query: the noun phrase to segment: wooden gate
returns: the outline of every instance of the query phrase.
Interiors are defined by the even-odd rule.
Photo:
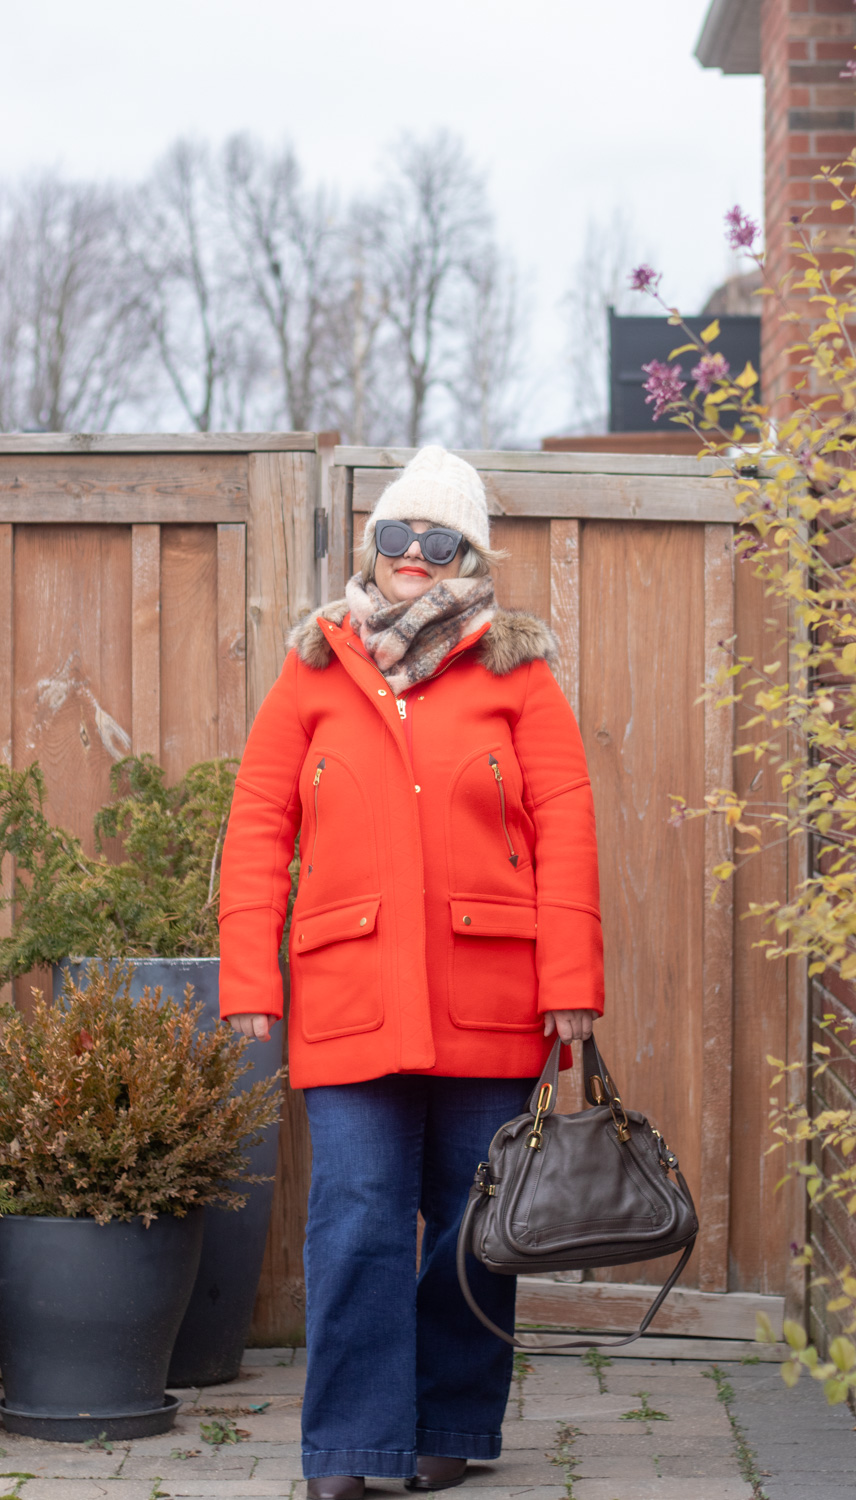
[[[509,551],[496,590],[503,606],[534,611],[553,625],[561,653],[560,682],[580,722],[591,771],[598,826],[606,965],[607,1014],[597,1034],[626,1096],[676,1144],[699,1207],[703,1230],[681,1292],[671,1298],[653,1326],[657,1333],[752,1339],[758,1309],[780,1326],[786,1295],[802,1307],[802,1276],[791,1271],[790,1241],[805,1239],[800,1193],[776,1190],[782,1156],[768,1157],[768,1053],[788,1060],[804,1056],[805,979],[800,967],[765,961],[756,923],[739,920],[750,902],[782,897],[789,879],[787,852],[778,847],[749,862],[713,904],[713,866],[730,856],[730,838],[721,818],[670,826],[670,793],[697,807],[714,787],[744,784],[758,772],[752,759],[731,756],[739,726],[732,711],[699,705],[700,686],[722,664],[722,643],[773,663],[777,636],[760,583],[734,553],[736,513],[731,482],[711,477],[715,464],[682,457],[569,453],[468,453],[487,485],[493,544]],[[522,1321],[594,1329],[631,1328],[651,1297],[641,1288],[666,1270],[657,1262],[600,1273],[595,1280],[523,1280],[518,1306]],[[332,473],[333,532],[342,560],[379,494],[410,451],[336,448]],[[581,1108],[579,1076],[565,1084],[564,1108]],[[344,578],[331,564],[330,593],[340,592]]]
[[[175,779],[194,761],[220,756],[240,756],[252,718],[281,667],[288,630],[317,600],[322,579],[314,545],[319,459],[314,434],[140,437],[0,436],[0,755],[17,767],[38,758],[46,774],[50,815],[92,846],[92,814],[108,798],[110,765],[124,754],[151,752]],[[299,1336],[302,1325],[302,1242],[310,1151],[301,1097],[285,1090],[275,1208],[257,1307],[256,1334],[264,1342]],[[44,987],[49,976],[37,973],[16,982],[16,1002],[26,1010],[34,982]]]

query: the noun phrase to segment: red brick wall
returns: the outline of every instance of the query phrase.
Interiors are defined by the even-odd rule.
[[[849,209],[834,213],[829,205],[836,191],[811,179],[823,165],[834,166],[852,150],[856,137],[856,82],[840,78],[841,71],[856,54],[856,8],[851,0],[761,0],[761,61],[765,84],[765,229],[768,271],[773,284],[798,263],[789,247],[788,221],[813,208],[812,224],[829,227],[827,263],[842,264],[842,257],[833,255],[834,246],[841,243],[855,217]],[[762,312],[762,359],[764,396],[782,409],[793,386],[796,361],[784,351],[798,338],[794,325],[780,323],[774,298],[764,298]]]
[[[765,229],[768,275],[772,284],[800,264],[789,244],[788,222],[812,209],[812,225],[829,229],[823,265],[853,264],[834,249],[847,238],[855,217],[850,209],[833,212],[830,205],[839,192],[812,179],[823,166],[835,167],[856,145],[856,81],[840,78],[845,65],[856,57],[856,8],[851,0],[761,0],[761,58],[765,84],[765,150],[766,154]],[[833,1045],[830,1070],[814,1084],[811,1103],[813,1112],[856,1104],[856,1060],[848,1049],[816,1028],[824,1014],[835,1013],[840,1021],[856,1021],[856,994],[854,988],[829,973],[811,986],[812,1038]],[[778,304],[769,296],[762,303],[762,373],[764,396],[780,415],[787,407],[794,382],[801,372],[797,357],[787,355],[786,348],[804,336],[806,325],[781,324]],[[809,1232],[814,1254],[814,1274],[834,1278],[847,1264],[856,1267],[856,1218],[848,1216],[842,1203],[829,1199],[809,1213]],[[828,1315],[825,1309],[835,1285],[811,1288],[809,1299],[810,1334],[823,1348],[842,1327],[840,1315]],[[814,1158],[827,1172],[843,1164],[829,1153],[824,1160],[817,1151]],[[843,532],[840,562],[853,554]]]

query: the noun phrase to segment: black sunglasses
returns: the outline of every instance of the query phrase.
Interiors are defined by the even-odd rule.
[[[444,565],[452,561],[463,539],[461,532],[442,527],[432,527],[421,533],[416,532],[404,522],[391,520],[381,520],[376,523],[375,542],[378,552],[387,557],[402,557],[414,541],[418,541],[424,559],[436,565]]]

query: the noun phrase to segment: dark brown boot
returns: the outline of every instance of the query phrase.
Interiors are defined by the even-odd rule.
[[[415,1476],[405,1481],[406,1489],[417,1491],[436,1491],[460,1485],[466,1479],[467,1461],[463,1459],[420,1454],[417,1458],[417,1472]]]
[[[307,1483],[308,1500],[363,1500],[365,1489],[365,1482],[363,1477],[343,1475],[333,1475],[310,1478]]]

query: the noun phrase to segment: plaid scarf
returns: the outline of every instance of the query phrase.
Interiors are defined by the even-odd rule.
[[[495,608],[494,587],[490,577],[451,578],[439,581],[413,602],[390,603],[373,581],[365,585],[357,573],[346,585],[346,597],[353,625],[367,651],[388,681],[392,690],[397,696],[410,686],[430,676],[458,643],[491,619]]]

